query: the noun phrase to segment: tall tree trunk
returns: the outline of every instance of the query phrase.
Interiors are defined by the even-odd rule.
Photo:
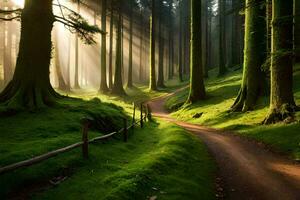
[[[59,49],[57,45],[57,39],[56,37],[58,36],[55,36],[55,67],[57,75],[58,81],[58,88],[63,91],[70,91],[70,87],[69,89],[63,77],[62,71],[61,70],[59,54]]]
[[[123,87],[122,74],[122,12],[121,8],[122,2],[123,1],[119,0],[118,11],[117,33],[116,52],[115,74],[114,79],[114,84],[112,90],[112,94],[119,95],[126,95],[126,94]]]
[[[106,58],[106,34],[102,34],[101,37],[101,79],[99,92],[104,93],[106,93],[110,90],[108,90],[107,81],[107,76],[106,63],[107,65]],[[101,27],[104,32],[106,32],[106,20],[107,0],[102,0],[102,8],[101,23]]]
[[[144,33],[143,29],[144,21],[143,12],[141,9],[140,16],[140,58],[139,75],[139,82],[142,82],[143,78],[143,61],[144,45]]]
[[[298,0],[294,0],[294,9],[295,21],[294,34],[294,38],[295,44],[294,46],[295,48],[296,62],[300,62],[300,1]]]
[[[191,0],[191,47],[190,45],[191,51],[191,68],[190,87],[190,91],[189,96],[187,101],[188,103],[192,103],[201,100],[205,98],[205,90],[203,77],[202,58],[202,57],[198,55],[202,55],[201,42],[202,44],[201,30],[202,26],[201,25],[201,1],[197,0]]]
[[[226,63],[225,58],[225,47],[226,49],[225,40],[225,0],[218,0],[219,10],[219,17],[218,15],[219,21],[219,58],[219,76],[223,76],[227,71],[225,63]]]
[[[179,49],[178,56],[178,60],[179,70],[178,68],[179,72],[178,71],[179,75],[179,81],[182,82],[183,82],[183,29],[182,31],[183,27],[183,3],[181,0],[179,7],[180,11],[179,9],[180,14],[179,19],[180,17],[179,22],[179,46],[178,51]]]
[[[266,39],[267,53],[267,58],[270,59],[271,55],[271,32],[272,16],[272,0],[266,0],[266,19],[267,35],[266,33],[267,37]]]
[[[150,18],[150,82],[149,89],[152,90],[157,90],[156,79],[155,59],[155,43],[156,27],[155,29],[156,23],[156,19],[155,21],[156,15],[155,17],[156,11],[156,6],[155,1],[157,0],[152,0],[152,15]]]
[[[133,71],[133,2],[134,4],[133,0],[130,0],[130,11],[129,34],[129,57],[128,74],[127,87],[130,88],[134,87],[133,86],[133,79],[132,75]]]
[[[288,118],[293,118],[296,107],[293,94],[293,61],[292,57],[293,41],[293,0],[273,0],[272,3],[273,10],[272,27],[272,36],[271,69],[271,90],[270,109],[268,114],[264,122],[266,124],[277,123],[275,122],[283,121]],[[284,18],[284,24],[282,21]]]
[[[203,49],[205,49],[205,51],[203,51],[203,56],[202,56],[204,60],[203,61],[203,67],[204,75],[202,75],[206,78],[208,78],[208,54],[209,34],[208,36],[209,32],[208,27],[209,26],[208,13],[208,4],[207,0],[204,0],[203,4],[203,8],[202,8],[204,13],[203,14],[203,20],[202,20],[204,24],[204,33],[205,33],[203,38]]]
[[[112,89],[113,85],[113,48],[114,26],[114,14],[113,1],[111,1],[111,7],[110,24],[110,42],[109,59],[109,88]]]
[[[174,65],[173,61],[174,53],[174,43],[173,36],[174,32],[173,27],[173,16],[172,12],[173,6],[173,0],[169,0],[169,7],[168,14],[169,20],[168,18],[169,26],[169,31],[168,35],[169,39],[169,68],[168,79],[172,79],[174,75]]]
[[[53,89],[50,83],[49,70],[51,55],[51,35],[54,19],[52,8],[52,0],[34,1],[26,0],[21,19],[21,35],[19,52],[15,72],[12,80],[0,95],[0,102],[5,103],[9,108],[16,109],[22,107],[36,108],[55,103],[55,97],[60,97]],[[31,58],[34,54],[34,59]]]
[[[74,87],[75,89],[79,89],[80,88],[79,81],[79,38],[77,34],[75,36],[75,70]],[[80,13],[80,0],[77,0],[77,13]]]
[[[246,0],[245,21],[245,38],[244,61],[244,65],[242,85],[236,100],[232,107],[232,111],[241,111],[245,112],[253,109],[259,96],[262,94],[264,85],[263,74],[261,67],[266,58],[265,54],[266,50],[265,41],[266,37],[265,36],[266,31],[264,18],[265,14],[265,10],[261,6],[264,2],[264,0]]]
[[[164,2],[160,1],[161,3],[160,7],[159,28],[159,62],[158,73],[158,77],[157,86],[161,88],[163,88],[165,87],[164,82],[164,40],[163,27],[162,22],[163,18],[163,14],[161,10],[162,10],[163,5],[161,4]]]

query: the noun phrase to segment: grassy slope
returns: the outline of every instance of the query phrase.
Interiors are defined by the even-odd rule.
[[[260,125],[268,111],[268,99],[267,97],[260,99],[259,103],[254,112],[240,113],[227,113],[233,103],[240,87],[241,81],[241,71],[232,72],[226,76],[221,78],[216,78],[216,74],[213,70],[210,75],[211,78],[206,82],[209,99],[190,106],[184,106],[172,114],[174,116],[181,120],[187,121],[212,127],[230,130],[234,130],[238,134],[249,137],[269,145],[275,150],[286,153],[292,157],[293,159],[300,160],[300,136],[299,132],[300,128],[300,124],[296,123],[288,125],[281,124],[266,126]],[[187,97],[189,91],[184,91],[169,99],[166,104],[166,108],[173,109],[181,105]],[[294,75],[295,79],[294,83],[295,87],[295,99],[297,104],[300,105],[300,64],[295,69]],[[192,118],[197,113],[204,113],[201,117],[197,119]],[[300,119],[299,113],[297,113],[297,118]]]
[[[4,197],[14,190],[35,190],[35,188],[25,186],[32,183],[39,188],[47,186],[51,178],[63,175],[72,176],[68,180],[54,190],[39,195],[35,198],[60,199],[67,193],[73,199],[84,191],[84,199],[93,199],[102,197],[106,199],[129,199],[135,193],[138,197],[167,192],[166,194],[158,194],[166,199],[181,199],[193,196],[202,195],[208,199],[213,199],[213,176],[214,166],[203,146],[198,140],[184,133],[184,131],[168,124],[161,125],[153,124],[145,129],[137,131],[130,139],[128,144],[124,144],[119,138],[97,145],[91,145],[91,158],[87,161],[82,160],[80,149],[74,150],[31,167],[0,176],[0,197]],[[63,100],[60,107],[53,108],[34,113],[24,112],[11,117],[1,117],[0,124],[0,166],[2,166],[16,162],[80,141],[81,137],[80,130],[80,118],[91,112],[99,114],[104,117],[104,123],[113,123],[109,126],[119,128],[122,124],[120,118],[124,116],[124,111],[128,114],[132,113],[132,101],[143,101],[153,96],[161,95],[177,87],[175,83],[170,83],[170,89],[155,93],[148,94],[145,87],[138,89],[128,90],[129,96],[122,99],[105,96],[98,96],[103,101],[108,103],[100,103],[96,100],[87,100],[94,97],[95,93],[88,92],[80,96],[85,100]],[[91,131],[90,138],[100,134],[96,131]],[[111,103],[121,106],[124,110],[117,107]],[[157,187],[160,191],[153,190],[152,187]]]
[[[209,157],[202,143],[196,138],[186,133],[181,129],[173,125],[165,123],[151,123],[144,129],[135,132],[130,138],[129,143],[123,143],[119,141],[111,141],[105,144],[93,145],[91,149],[91,159],[87,161],[86,165],[76,169],[76,173],[68,180],[59,186],[36,196],[35,199],[121,199],[146,199],[152,196],[157,196],[161,199],[196,199],[200,196],[204,199],[214,199],[213,189],[214,191],[213,177],[214,167],[213,162]]]

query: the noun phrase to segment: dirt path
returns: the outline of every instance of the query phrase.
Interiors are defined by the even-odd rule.
[[[151,101],[149,104],[152,110],[153,115],[176,124],[182,127],[201,138],[207,146],[217,162],[221,178],[224,183],[226,199],[243,200],[300,200],[300,165],[273,153],[251,141],[223,132],[217,130],[182,122],[172,119],[164,108],[164,104],[167,97],[165,96]]]

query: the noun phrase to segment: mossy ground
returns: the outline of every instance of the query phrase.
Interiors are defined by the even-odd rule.
[[[30,198],[37,199],[133,199],[145,199],[151,196],[157,196],[161,199],[195,199],[200,196],[204,199],[214,199],[214,179],[215,165],[206,151],[204,145],[196,138],[188,134],[183,130],[171,124],[158,122],[147,123],[145,129],[137,129],[130,136],[128,143],[124,143],[121,136],[90,146],[90,157],[87,161],[82,158],[80,149],[76,149],[53,158],[36,165],[0,176],[0,196],[3,200],[9,195],[31,194]],[[109,124],[108,128],[102,127],[98,130],[91,130],[89,136],[94,137],[122,127],[121,121],[124,116],[129,117],[132,113],[132,102],[140,102],[156,96],[162,95],[181,86],[175,82],[169,84],[169,89],[156,92],[148,93],[146,86],[138,87],[127,91],[128,96],[122,97],[114,97],[99,95],[91,91],[75,91],[71,96],[78,96],[83,99],[64,99],[59,102],[59,106],[31,112],[20,112],[15,115],[0,117],[0,166],[18,162],[76,142],[81,141],[81,118],[92,113],[98,116],[104,123]],[[68,178],[55,188],[49,184],[49,180],[60,176]]]
[[[236,113],[228,112],[233,103],[240,88],[242,75],[240,70],[228,73],[225,77],[217,77],[216,71],[210,71],[210,78],[206,82],[208,96],[207,100],[202,101],[192,105],[182,105],[185,101],[188,95],[188,90],[180,92],[176,96],[169,98],[166,104],[167,109],[176,110],[172,115],[180,120],[212,127],[217,128],[236,131],[235,133],[257,140],[271,146],[275,150],[288,154],[295,160],[300,160],[300,136],[299,132],[300,128],[300,122],[287,125],[282,123],[274,125],[265,126],[261,124],[268,112],[269,97],[265,97],[260,99],[257,106],[254,111],[243,113]],[[296,103],[300,105],[300,65],[298,64],[294,69],[294,91]],[[298,121],[300,119],[300,115],[299,113],[295,114]],[[201,118],[193,118],[198,113]]]

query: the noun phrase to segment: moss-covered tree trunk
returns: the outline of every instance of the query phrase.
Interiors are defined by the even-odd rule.
[[[113,45],[114,29],[114,14],[113,1],[111,1],[111,5],[110,22],[110,39],[109,44],[110,42],[109,57],[109,89],[112,89],[113,85]]]
[[[156,27],[156,15],[155,17],[156,11],[156,5],[155,1],[157,0],[152,0],[152,15],[150,18],[150,78],[149,89],[152,90],[157,90],[156,79],[155,59],[155,46],[156,39],[155,41],[156,30],[155,25]]]
[[[130,11],[129,11],[130,16],[129,29],[129,57],[128,74],[127,87],[130,88],[134,87],[133,86],[133,2],[134,4],[133,0],[131,0],[129,1],[130,7]]]
[[[296,107],[293,94],[293,59],[292,55],[293,43],[293,0],[272,0],[272,11],[273,15],[272,22],[272,37],[271,60],[271,90],[270,109],[268,114],[264,122],[266,124],[274,123],[285,120],[289,118],[293,118]]]
[[[162,21],[163,19],[163,13],[162,11],[163,7],[163,3],[164,2],[160,1],[159,23],[159,60],[158,73],[158,77],[157,86],[161,88],[163,88],[165,87],[164,80],[164,46],[165,48],[164,41],[164,33]]]
[[[54,18],[52,10],[52,0],[34,1],[30,0],[26,0],[24,9],[22,13],[21,22],[21,36],[18,56],[14,75],[12,80],[0,95],[0,102],[11,108],[29,107],[33,108],[52,105],[55,103],[55,98],[59,96],[53,89],[50,83],[49,70],[51,55],[51,31],[53,26]]]
[[[201,46],[202,41],[201,30],[202,26],[201,19],[201,1],[197,0],[191,0],[191,41],[190,45],[191,53],[191,61],[190,65],[191,69],[190,86],[190,91],[189,96],[187,101],[188,103],[192,103],[201,100],[205,98],[205,89],[203,77],[202,56],[201,58],[202,52]]]
[[[102,34],[101,37],[101,76],[100,87],[99,92],[103,93],[107,93],[108,91],[107,80],[107,76],[106,63],[107,65],[106,58],[106,34]],[[102,0],[102,7],[101,24],[101,28],[105,33],[106,31],[106,22],[107,0]]]
[[[116,51],[116,60],[115,67],[114,84],[112,90],[112,94],[119,95],[126,95],[126,94],[123,87],[122,74],[122,12],[121,8],[122,2],[121,0],[119,2],[118,9],[118,13],[117,32]]]
[[[233,105],[232,108],[233,111],[245,111],[253,110],[255,105],[258,98],[262,93],[264,85],[263,74],[261,67],[265,60],[266,49],[265,40],[266,39],[265,34],[266,32],[264,16],[265,16],[265,10],[261,7],[265,0],[246,0],[245,20],[244,59],[244,64],[242,85],[236,100]]]

